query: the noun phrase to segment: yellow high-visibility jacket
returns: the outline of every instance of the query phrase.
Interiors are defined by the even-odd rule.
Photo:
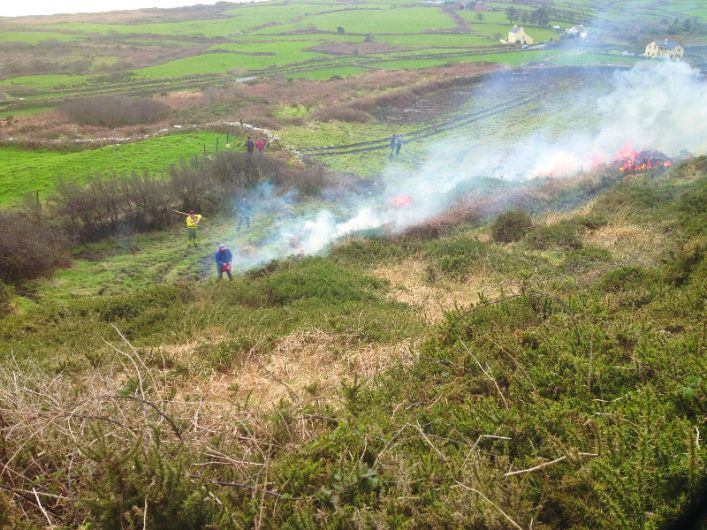
[[[203,216],[199,214],[197,214],[193,216],[189,214],[186,218],[186,227],[190,229],[196,229],[198,224],[202,218]]]

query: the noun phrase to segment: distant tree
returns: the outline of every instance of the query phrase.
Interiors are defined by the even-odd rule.
[[[686,33],[689,33],[691,30],[691,23],[690,19],[686,18],[683,23],[682,28]]]
[[[483,13],[479,12],[477,12],[476,15],[476,19],[480,22],[482,22],[484,20],[484,16]]]
[[[337,26],[337,33],[339,34],[343,34],[345,33],[345,29],[343,27],[339,26],[338,28]]]
[[[533,11],[530,15],[529,20],[536,25],[543,27],[548,25],[550,18],[548,11],[544,8],[541,7]]]
[[[517,9],[511,6],[506,9],[506,16],[508,20],[512,23],[518,20],[518,16],[519,14]]]
[[[495,40],[500,40],[501,38],[501,34],[497,32],[494,36]]]
[[[527,11],[522,11],[521,15],[520,16],[520,20],[523,24],[527,24],[529,22],[530,16],[529,12]]]
[[[364,42],[368,43],[375,42],[375,38],[373,34],[369,33],[369,35],[368,33],[364,39]]]

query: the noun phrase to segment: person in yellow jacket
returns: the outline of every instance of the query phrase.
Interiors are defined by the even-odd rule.
[[[198,244],[198,240],[197,231],[198,226],[203,217],[202,215],[198,214],[193,210],[190,210],[186,218],[186,225],[188,237],[188,246],[194,246]]]

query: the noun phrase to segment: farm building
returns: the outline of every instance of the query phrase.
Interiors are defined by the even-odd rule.
[[[507,42],[510,44],[525,44],[529,45],[534,43],[534,39],[525,32],[523,27],[519,27],[515,24],[509,32]]]
[[[647,45],[644,54],[647,57],[651,57],[668,58],[678,60],[683,58],[684,54],[684,48],[676,41],[665,38],[664,41],[654,41]]]
[[[565,35],[569,38],[575,38],[586,39],[588,35],[587,29],[582,25],[577,25],[579,26],[574,26],[565,30]]]

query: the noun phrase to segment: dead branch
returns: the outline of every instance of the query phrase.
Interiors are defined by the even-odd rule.
[[[525,530],[517,523],[504,511],[500,507],[481,492],[480,491],[470,487],[457,480],[455,482],[460,486],[469,491],[471,491],[477,494],[482,498],[489,503],[499,511],[513,526],[519,530]]]
[[[476,363],[481,370],[484,374],[494,385],[506,409],[510,409],[508,403],[495,378],[485,369],[464,342],[460,341],[460,343],[463,347]]]

